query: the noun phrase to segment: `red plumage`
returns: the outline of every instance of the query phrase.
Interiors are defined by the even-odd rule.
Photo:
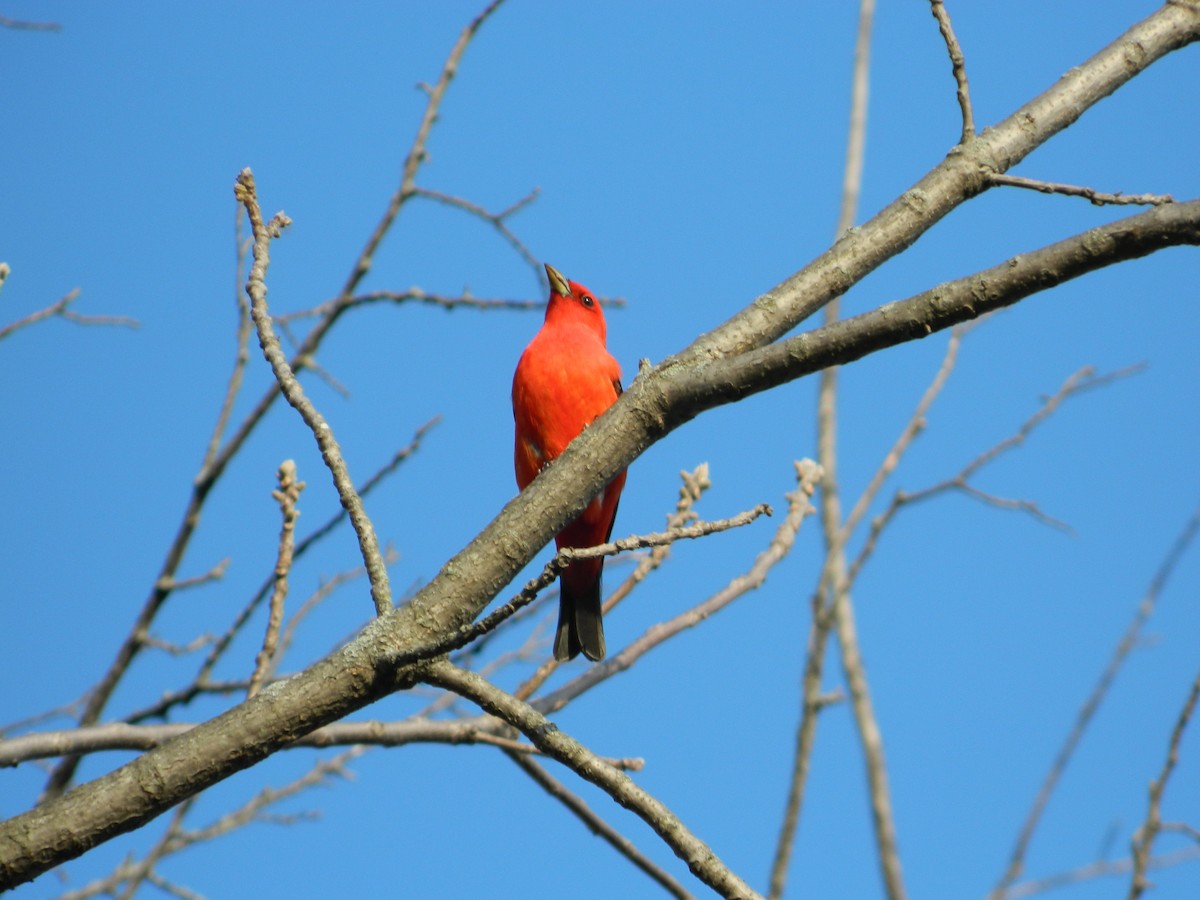
[[[547,263],[551,289],[543,326],[522,354],[513,379],[512,398],[515,426],[515,467],[518,486],[523,490],[545,465],[556,459],[577,435],[616,400],[621,391],[619,363],[606,351],[606,325],[600,305],[588,288],[567,280]],[[555,659],[568,661],[581,651],[591,660],[600,660],[606,654],[600,607],[603,559],[575,561],[560,575],[560,614],[554,645]],[[581,514],[556,536],[556,546],[576,548],[595,546],[609,540],[626,474],[622,470]]]

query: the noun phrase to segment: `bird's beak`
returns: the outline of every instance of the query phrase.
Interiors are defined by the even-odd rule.
[[[549,280],[552,293],[569,298],[571,292],[567,281],[557,269],[547,263],[545,269]]]

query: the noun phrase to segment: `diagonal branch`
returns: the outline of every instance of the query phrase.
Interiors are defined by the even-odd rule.
[[[1069,733],[1053,762],[1022,826],[1004,874],[989,895],[989,900],[1003,900],[1023,871],[1026,853],[1049,800],[1093,718],[1125,661],[1136,645],[1145,624],[1155,609],[1158,599],[1183,555],[1200,532],[1200,507],[1198,507],[1180,533],[1158,568],[1138,606],[1132,619],[1091,693],[1081,708]]]
[[[627,775],[608,765],[529,706],[495,687],[479,676],[442,660],[429,665],[423,674],[423,680],[459,694],[521,731],[544,753],[551,756],[583,778],[601,788],[620,804],[642,818],[687,865],[694,875],[723,896],[749,898],[759,896],[734,873],[662,803],[635,784]]]
[[[416,671],[394,665],[396,657],[471,621],[564,525],[575,518],[598,491],[649,446],[702,411],[832,365],[941,330],[1097,268],[1177,244],[1200,243],[1200,204],[1179,202],[1088,233],[1086,249],[1079,237],[1015,261],[973,287],[975,294],[943,288],[766,348],[800,319],[914,241],[949,210],[984,188],[980,165],[1005,170],[1152,63],[1200,36],[1200,9],[1171,3],[1133,27],[1113,45],[1067,73],[1055,87],[952,155],[874,220],[847,234],[782,288],[769,292],[728,323],[699,337],[685,352],[641,374],[611,409],[593,423],[535,483],[513,500],[406,605],[372,621],[357,638],[303,672],[274,685],[239,706],[115,770],[0,824],[0,888],[22,883],[120,833],[128,832],[192,795],[254,764],[302,735],[414,683]],[[1026,260],[1048,252],[1041,269],[1028,269]],[[1138,41],[1139,54],[1128,54],[1129,41]]]
[[[331,428],[306,395],[280,346],[266,303],[265,275],[269,264],[269,243],[290,221],[279,212],[269,223],[264,222],[255,191],[255,183],[250,169],[246,168],[239,174],[235,192],[245,208],[251,224],[253,240],[253,260],[246,288],[251,300],[251,313],[263,352],[287,401],[300,415],[313,434],[326,466],[330,469],[337,492],[357,537],[371,586],[371,593],[378,616],[392,609],[389,578],[373,527],[366,513]]]

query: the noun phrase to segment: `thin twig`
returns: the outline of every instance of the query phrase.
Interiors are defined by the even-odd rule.
[[[243,290],[246,260],[252,241],[242,236],[242,208],[235,200],[235,260],[234,299],[237,312],[237,326],[235,332],[235,359],[233,369],[226,387],[225,395],[204,456],[204,467],[210,466],[216,457],[231,416],[236,399],[244,383],[244,374],[250,358],[249,341],[252,330],[249,303]]]
[[[329,300],[311,308],[275,316],[275,321],[282,326],[300,319],[326,316],[336,308],[343,311],[356,307],[384,303],[400,305],[407,303],[418,303],[441,308],[450,311],[458,309],[522,311],[544,309],[545,300],[521,300],[497,298],[479,298],[465,292],[459,296],[428,292],[415,286],[404,291],[377,291],[356,295],[346,299],[340,297]]]
[[[1126,857],[1119,859],[1098,861],[1066,871],[1015,884],[1003,894],[1004,900],[1020,900],[1066,887],[1107,877],[1124,875],[1132,871],[1133,859]],[[1200,848],[1191,847],[1153,858],[1148,861],[1148,869],[1164,869],[1200,859]]]
[[[997,443],[971,460],[954,476],[936,484],[913,492],[897,491],[887,508],[873,519],[867,536],[848,573],[850,584],[854,582],[873,553],[882,533],[902,509],[949,491],[957,491],[995,507],[1025,512],[1044,524],[1070,533],[1070,526],[1048,515],[1033,501],[997,497],[968,483],[975,474],[1004,454],[1022,445],[1032,432],[1043,423],[1068,399],[1086,391],[1108,385],[1115,381],[1141,372],[1145,366],[1141,364],[1097,375],[1093,366],[1086,366],[1069,376],[1056,393],[1044,399],[1038,410],[1021,424],[1015,433]]]
[[[0,16],[0,26],[14,30],[25,30],[58,32],[62,30],[62,24],[55,22],[43,22],[14,19],[6,16]]]
[[[797,488],[786,495],[788,511],[766,548],[758,554],[750,567],[702,602],[666,621],[651,626],[638,638],[618,653],[587,669],[573,680],[533,703],[539,711],[548,714],[562,709],[572,700],[606,680],[630,668],[654,648],[698,625],[746,594],[762,586],[773,567],[787,556],[794,544],[797,533],[805,518],[815,512],[810,501],[821,478],[821,469],[814,461],[806,459],[795,463]]]
[[[295,524],[299,514],[297,507],[300,494],[306,485],[297,479],[296,463],[291,459],[283,461],[278,470],[277,475],[279,487],[271,493],[280,506],[282,521],[275,571],[274,588],[269,605],[268,623],[261,648],[257,656],[254,670],[250,678],[247,697],[254,697],[261,688],[270,663],[275,658],[283,616],[284,603],[288,590],[288,580],[293,561]]]
[[[162,640],[151,635],[143,636],[142,641],[147,648],[156,649],[173,656],[182,656],[189,655],[214,643],[215,639],[211,634],[202,634],[186,644],[179,644]]]
[[[646,856],[629,840],[609,825],[587,805],[585,801],[548,773],[542,765],[522,754],[508,752],[509,758],[552,797],[560,802],[594,834],[604,840],[673,896],[686,900],[692,897],[678,882]]]
[[[205,585],[223,578],[232,559],[226,557],[220,561],[208,571],[200,575],[182,579],[168,578],[164,577],[160,585],[164,590],[175,591],[185,590]]]
[[[437,83],[427,89],[428,101],[415,138],[403,165],[401,184],[393,195],[384,214],[357,260],[340,293],[340,297],[347,300],[352,296],[363,279],[370,270],[376,252],[407,200],[416,194],[416,174],[427,157],[427,144],[430,133],[438,115],[445,92],[456,74],[463,55],[472,38],[485,21],[504,1],[494,0],[464,28],[447,58]]]
[[[137,320],[129,317],[113,316],[93,316],[74,313],[68,308],[80,295],[80,290],[76,287],[53,304],[0,328],[0,340],[5,339],[17,331],[56,316],[79,324],[117,326],[136,329],[140,326]]]
[[[943,0],[930,0],[932,13],[938,23],[940,32],[945,42],[952,66],[952,71],[957,87],[957,97],[962,116],[962,131],[960,143],[964,143],[975,136],[975,128],[963,53],[953,29],[949,14],[945,8]]]
[[[1046,193],[1052,193],[1085,198],[1095,206],[1112,205],[1163,205],[1175,202],[1171,195],[1144,193],[1139,194],[1109,193],[1103,192],[1087,187],[1039,180],[1003,173],[991,173],[988,178],[993,185],[1016,187]]]
[[[843,543],[847,542],[870,507],[886,479],[893,473],[911,444],[924,428],[928,411],[944,387],[955,365],[962,338],[969,329],[970,325],[960,325],[952,329],[942,362],[935,376],[894,444],[885,457],[842,525]]]
[[[1161,816],[1162,795],[1178,761],[1179,749],[1183,734],[1190,721],[1200,696],[1200,674],[1192,684],[1187,698],[1174,725],[1169,742],[1167,755],[1159,775],[1150,785],[1148,810],[1145,819],[1134,835],[1132,843],[1133,872],[1128,896],[1130,900],[1138,900],[1150,885],[1146,877],[1154,841],[1164,826]],[[1196,830],[1190,829],[1194,835]]]
[[[422,188],[416,188],[417,195],[463,210],[485,221],[497,230],[501,235],[532,268],[539,279],[544,278],[544,271],[542,266],[525,245],[507,226],[505,220],[535,200],[540,192],[536,186],[531,192],[499,213],[493,213],[479,205],[460,197]]]
[[[377,615],[383,615],[392,609],[388,575],[373,527],[366,513],[331,428],[306,395],[279,344],[266,303],[265,275],[269,262],[269,243],[290,221],[280,212],[268,223],[264,222],[255,191],[254,177],[247,167],[237,178],[236,194],[248,213],[254,240],[252,265],[246,288],[251,300],[251,312],[264,354],[288,403],[296,409],[313,434],[326,466],[330,469],[335,487],[356,534],[371,586],[371,593]]]
[[[423,673],[423,680],[459,694],[519,730],[544,752],[603,790],[617,802],[643,819],[705,884],[726,897],[757,898],[758,894],[721,862],[713,850],[691,832],[682,821],[663,804],[638,786],[625,774],[609,766],[584,746],[570,737],[530,706],[495,687],[476,674],[456,667],[443,658],[428,664]]]
[[[398,656],[399,663],[408,664],[448,653],[493,630],[517,611],[533,602],[541,591],[548,587],[570,563],[576,560],[600,558],[631,550],[666,545],[682,539],[696,539],[749,524],[763,514],[771,515],[771,507],[767,504],[760,505],[730,518],[712,521],[703,521],[665,532],[637,535],[587,548],[565,548],[560,550],[537,577],[529,581],[519,594],[478,622],[467,625],[435,642],[412,650]]]
[[[683,483],[680,488],[675,511],[667,517],[667,532],[675,530],[697,521],[698,517],[694,510],[695,505],[711,484],[708,463],[702,463],[691,472],[682,469],[679,473]],[[650,553],[640,561],[634,572],[607,598],[601,611],[606,615],[653,571],[660,567],[670,553],[671,544],[664,544],[652,549]],[[538,668],[513,694],[519,699],[527,700],[536,693],[559,666],[559,662],[550,655]]]
[[[890,900],[898,900],[905,896],[882,736],[874,709],[858,639],[849,589],[845,582],[843,568],[833,582],[834,621],[851,703],[865,759],[872,817],[885,889]]]
[[[1020,830],[1005,871],[989,895],[989,900],[1001,900],[1006,897],[1009,889],[1022,874],[1026,853],[1047,804],[1093,717],[1104,699],[1123,664],[1136,645],[1145,624],[1154,610],[1159,596],[1169,580],[1177,564],[1200,530],[1200,507],[1198,507],[1177,537],[1154,575],[1131,620],[1091,693],[1081,708],[1071,729],[1055,757]]]

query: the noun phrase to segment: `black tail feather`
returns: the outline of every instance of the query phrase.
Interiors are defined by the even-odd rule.
[[[560,578],[560,607],[558,624],[554,644],[554,658],[559,661],[571,660],[581,652],[591,661],[600,661],[606,656],[606,649],[601,610],[601,581],[598,575],[584,590],[580,591],[569,586],[567,578]]]

